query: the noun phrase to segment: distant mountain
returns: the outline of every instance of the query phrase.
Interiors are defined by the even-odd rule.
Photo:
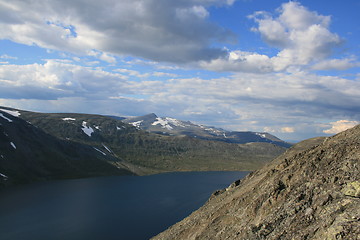
[[[281,239],[285,240],[302,239],[312,240],[325,239],[341,239],[352,240],[359,239],[360,233],[360,125],[328,138],[314,138],[296,144],[285,153],[258,170],[250,174],[246,178],[236,181],[227,188],[215,192],[204,206],[153,239],[234,239],[244,240],[248,239],[259,240],[263,239],[272,240]]]
[[[0,108],[0,186],[10,184],[23,183],[40,180],[67,178],[73,178],[108,175],[128,175],[133,173],[124,168],[114,166],[108,162],[120,160],[110,155],[103,155],[100,150],[94,147],[71,141],[62,140],[46,133],[42,130],[18,117],[22,114],[16,110]]]
[[[18,155],[18,169],[22,165],[26,166],[35,161],[30,171],[40,171],[45,164],[47,169],[61,169],[56,174],[57,178],[76,176],[111,174],[101,171],[100,165],[97,169],[96,164],[104,164],[109,167],[117,173],[118,169],[128,174],[133,173],[140,175],[171,171],[204,171],[231,170],[250,171],[258,168],[270,160],[284,152],[286,148],[265,142],[255,142],[243,144],[238,144],[221,141],[205,140],[205,138],[197,138],[184,135],[163,135],[145,131],[112,117],[99,115],[70,113],[40,113],[0,107],[1,113],[0,117],[6,127],[2,132],[14,132],[10,138],[2,137],[6,149],[0,150],[0,154],[11,159],[16,157],[10,155],[11,141],[16,145],[22,144],[27,147],[28,154]],[[7,176],[11,168],[6,166],[7,162],[0,162],[0,173]],[[45,175],[35,174],[39,178],[55,178],[50,170]],[[14,170],[11,174],[26,175],[26,171]],[[66,164],[72,164],[68,171],[75,170],[71,173],[64,172]],[[8,122],[6,118],[13,120],[14,122]],[[80,160],[74,161],[76,155]],[[25,138],[20,137],[23,132]],[[58,163],[65,164],[58,167]],[[80,170],[76,174],[75,169]],[[31,133],[35,131],[37,135]]]
[[[223,129],[195,124],[189,121],[183,121],[168,117],[158,117],[156,114],[153,113],[143,116],[124,119],[123,121],[143,130],[164,135],[179,136],[184,135],[200,139],[242,144],[253,142],[264,142],[273,144],[284,147],[291,147],[290,143],[285,142],[278,138],[268,133],[262,132],[254,132],[246,131],[242,132],[236,131],[227,131]]]

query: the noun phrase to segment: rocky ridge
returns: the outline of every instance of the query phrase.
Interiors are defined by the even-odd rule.
[[[242,239],[246,240],[265,239],[269,240],[274,239],[304,240],[315,239],[338,239],[355,240],[360,239],[360,125],[353,128],[328,138],[317,138],[304,141],[294,146],[285,153],[262,168],[252,173],[240,181],[235,182],[227,188],[214,193],[205,205],[180,222],[152,239]]]

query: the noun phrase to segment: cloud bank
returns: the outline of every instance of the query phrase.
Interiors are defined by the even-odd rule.
[[[13,1],[0,1],[0,39],[9,39],[15,42],[30,45],[35,44],[41,47],[80,54],[94,54],[93,50],[100,51],[99,56],[113,62],[109,54],[118,55],[130,55],[158,61],[162,61],[178,63],[213,59],[227,54],[223,49],[210,46],[214,42],[227,42],[236,40],[234,34],[208,20],[209,13],[207,8],[211,6],[229,6],[235,1],[195,0],[179,0],[175,1],[161,0],[108,0],[100,1],[96,0],[50,1],[14,0]]]
[[[162,74],[156,72],[144,74],[130,69],[116,69],[117,73],[112,73],[105,71],[100,68],[80,66],[72,62],[67,62],[56,60],[47,60],[44,64],[18,65],[0,65],[0,94],[2,98],[13,99],[26,99],[30,102],[49,101],[47,109],[54,109],[55,102],[57,111],[67,111],[75,106],[69,107],[72,99],[76,99],[77,104],[84,103],[77,111],[86,112],[84,106],[90,112],[127,115],[143,114],[153,112],[182,119],[196,121],[200,118],[202,122],[235,130],[262,130],[288,134],[295,133],[316,125],[316,119],[341,119],[345,116],[349,119],[360,119],[360,83],[340,77],[321,76],[305,72],[256,74],[252,73],[246,73],[237,74],[227,77],[209,79],[195,78],[165,78],[165,80],[150,80],[146,77]],[[331,134],[334,130],[327,130],[328,124],[315,131]],[[142,77],[141,81],[132,79],[132,77]],[[0,103],[11,102],[3,99]]]

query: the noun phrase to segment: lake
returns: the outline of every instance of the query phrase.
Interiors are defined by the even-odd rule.
[[[83,240],[101,239],[108,240],[147,239],[163,231],[170,226],[184,218],[204,204],[214,191],[229,186],[232,182],[245,176],[249,172],[180,172],[176,173],[167,173],[148,176],[120,176],[70,180],[51,181],[11,188],[0,192],[0,240],[32,239],[37,240],[49,239],[56,240]]]

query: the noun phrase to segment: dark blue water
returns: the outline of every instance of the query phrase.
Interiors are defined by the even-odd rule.
[[[108,240],[147,239],[161,232],[173,224],[179,221],[204,204],[214,190],[226,187],[234,181],[243,177],[249,172],[187,172],[185,173],[168,173],[142,177],[134,176],[107,177],[84,179],[55,181],[24,186],[10,189],[0,192],[0,240],[16,240],[20,239],[35,240],[52,239],[57,240],[82,240],[103,239]]]

